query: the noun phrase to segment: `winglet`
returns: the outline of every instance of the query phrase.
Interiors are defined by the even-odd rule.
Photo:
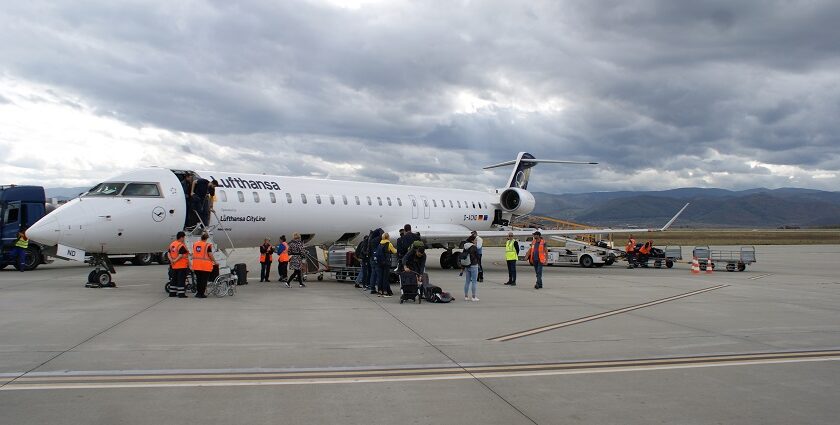
[[[658,230],[663,231],[664,231],[668,229],[677,219],[681,214],[690,204],[691,203],[686,203],[665,225],[661,228]]]

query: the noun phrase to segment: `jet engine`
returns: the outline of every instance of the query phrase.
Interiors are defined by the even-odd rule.
[[[534,210],[536,202],[534,196],[526,190],[512,187],[503,191],[500,197],[500,203],[505,212],[511,213],[514,215],[523,215],[528,214]]]

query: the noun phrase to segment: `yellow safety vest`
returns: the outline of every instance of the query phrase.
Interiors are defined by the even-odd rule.
[[[515,248],[514,243],[517,241],[513,240],[508,240],[507,242],[506,240],[505,252],[505,256],[506,260],[517,260],[518,258],[518,254]]]
[[[23,248],[24,249],[28,248],[29,243],[28,240],[29,239],[19,239],[21,238],[17,239],[15,243],[15,247]]]

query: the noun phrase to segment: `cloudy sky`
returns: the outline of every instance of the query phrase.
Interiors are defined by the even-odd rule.
[[[126,168],[152,165],[442,186],[488,188],[503,184],[508,172],[480,167],[512,158],[521,150],[541,158],[598,161],[598,166],[539,166],[534,173],[530,189],[557,193],[621,189],[648,190],[693,186],[736,189],[789,186],[836,190],[840,185],[840,4],[836,0],[818,1],[490,1],[310,0],[306,1],[32,0],[4,3],[0,17],[0,184],[27,183],[59,188],[90,185]]]

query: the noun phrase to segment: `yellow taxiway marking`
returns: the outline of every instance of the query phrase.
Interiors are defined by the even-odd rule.
[[[0,391],[29,390],[178,387],[269,385],[298,385],[424,381],[487,378],[507,378],[597,373],[642,371],[723,366],[773,364],[840,360],[840,350],[783,352],[665,358],[526,364],[506,364],[481,366],[420,368],[403,368],[339,371],[327,369],[307,372],[201,373],[173,373],[69,376],[65,374],[24,376],[2,387]]]
[[[729,286],[724,284],[702,289],[670,297],[632,306],[584,317],[564,322],[539,327],[498,337],[490,338],[489,341],[502,342],[520,338],[578,324],[635,310],[648,307],[683,298],[718,289]]]

